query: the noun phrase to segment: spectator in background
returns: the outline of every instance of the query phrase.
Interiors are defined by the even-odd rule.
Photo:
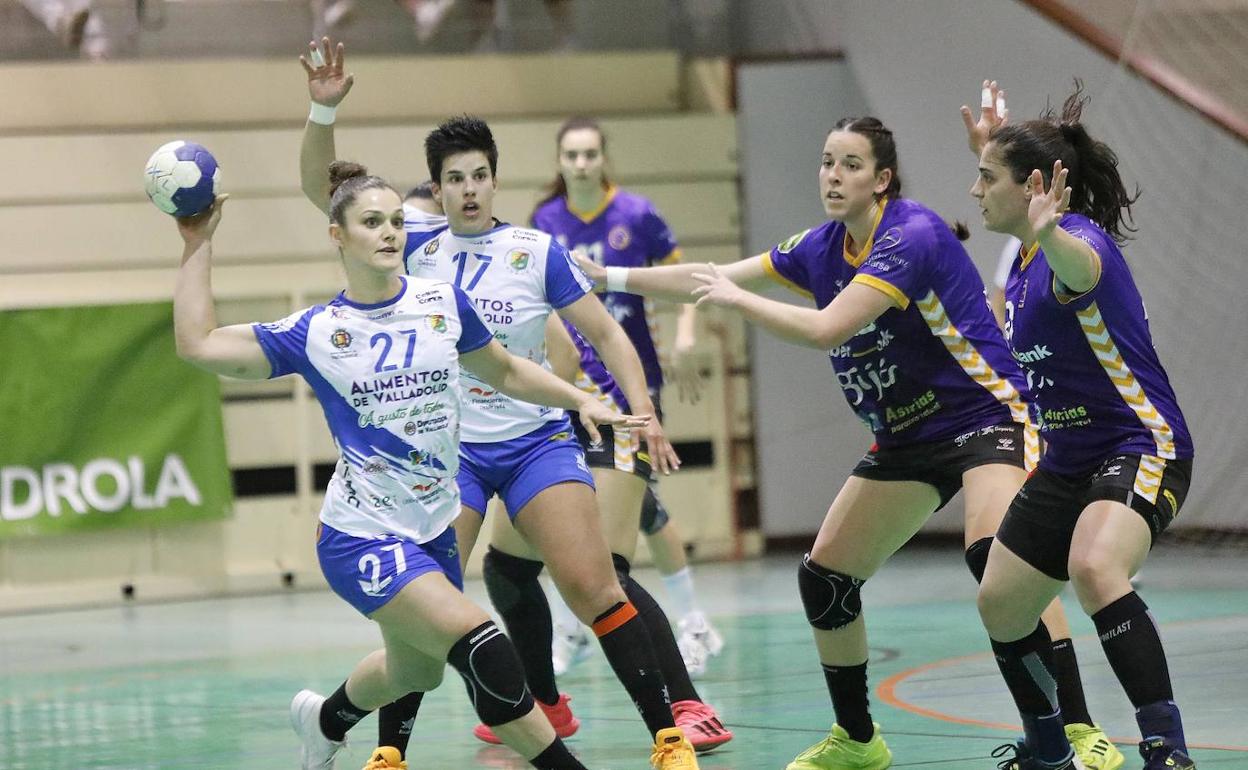
[[[63,3],[59,0],[20,0],[23,6],[34,16],[42,22],[67,50],[77,54],[81,49],[87,24],[90,18],[90,6]]]

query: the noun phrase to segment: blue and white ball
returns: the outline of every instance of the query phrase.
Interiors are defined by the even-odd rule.
[[[178,140],[166,144],[157,149],[147,161],[145,173],[145,191],[153,203],[164,212],[179,217],[187,217],[200,213],[211,206],[219,189],[220,171],[216,160],[206,148],[196,143]]]

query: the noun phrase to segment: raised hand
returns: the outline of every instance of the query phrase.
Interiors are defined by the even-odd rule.
[[[345,50],[343,43],[332,44],[330,37],[323,37],[320,43],[310,42],[307,56],[301,55],[299,59],[308,78],[309,94],[313,102],[330,107],[336,107],[347,95],[353,84],[353,74],[344,74]]]
[[[1042,173],[1037,169],[1032,172],[1029,180],[1034,192],[1029,202],[1028,217],[1033,232],[1038,239],[1044,238],[1052,232],[1068,208],[1072,191],[1066,184],[1068,170],[1064,168],[1059,160],[1054,163],[1051,187],[1045,191]]]
[[[175,217],[179,232],[186,244],[198,244],[211,239],[220,221],[224,202],[228,199],[229,194],[220,194],[215,197],[213,204],[203,212],[190,217]]]
[[[999,88],[997,81],[984,80],[981,93],[981,112],[977,122],[973,117],[972,110],[967,106],[963,105],[960,110],[968,136],[968,145],[971,151],[978,158],[992,130],[1008,121],[1008,110],[1005,105],[1005,91]]]
[[[701,272],[692,274],[693,278],[704,284],[693,289],[692,294],[697,297],[696,307],[700,308],[705,304],[716,305],[730,307],[736,304],[745,292],[730,279],[723,275],[713,263],[707,263],[708,272]]]

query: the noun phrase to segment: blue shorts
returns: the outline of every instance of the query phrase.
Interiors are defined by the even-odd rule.
[[[405,585],[421,575],[431,572],[440,572],[454,585],[462,591],[463,581],[455,532],[451,526],[433,540],[419,544],[397,536],[357,537],[339,531],[321,522],[318,533],[317,552],[322,571],[334,592],[367,617],[394,598]]]
[[[502,498],[511,519],[542,490],[560,483],[572,481],[586,484],[593,488],[593,479],[570,422],[566,418],[548,423],[539,429],[520,437],[496,443],[461,443],[459,472],[457,478],[463,505],[484,515],[489,499],[497,494]]]

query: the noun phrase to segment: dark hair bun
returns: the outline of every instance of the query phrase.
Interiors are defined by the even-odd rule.
[[[366,167],[358,163],[341,160],[337,160],[330,164],[328,171],[330,186],[330,194],[331,198],[340,186],[349,179],[367,177],[368,173]]]

